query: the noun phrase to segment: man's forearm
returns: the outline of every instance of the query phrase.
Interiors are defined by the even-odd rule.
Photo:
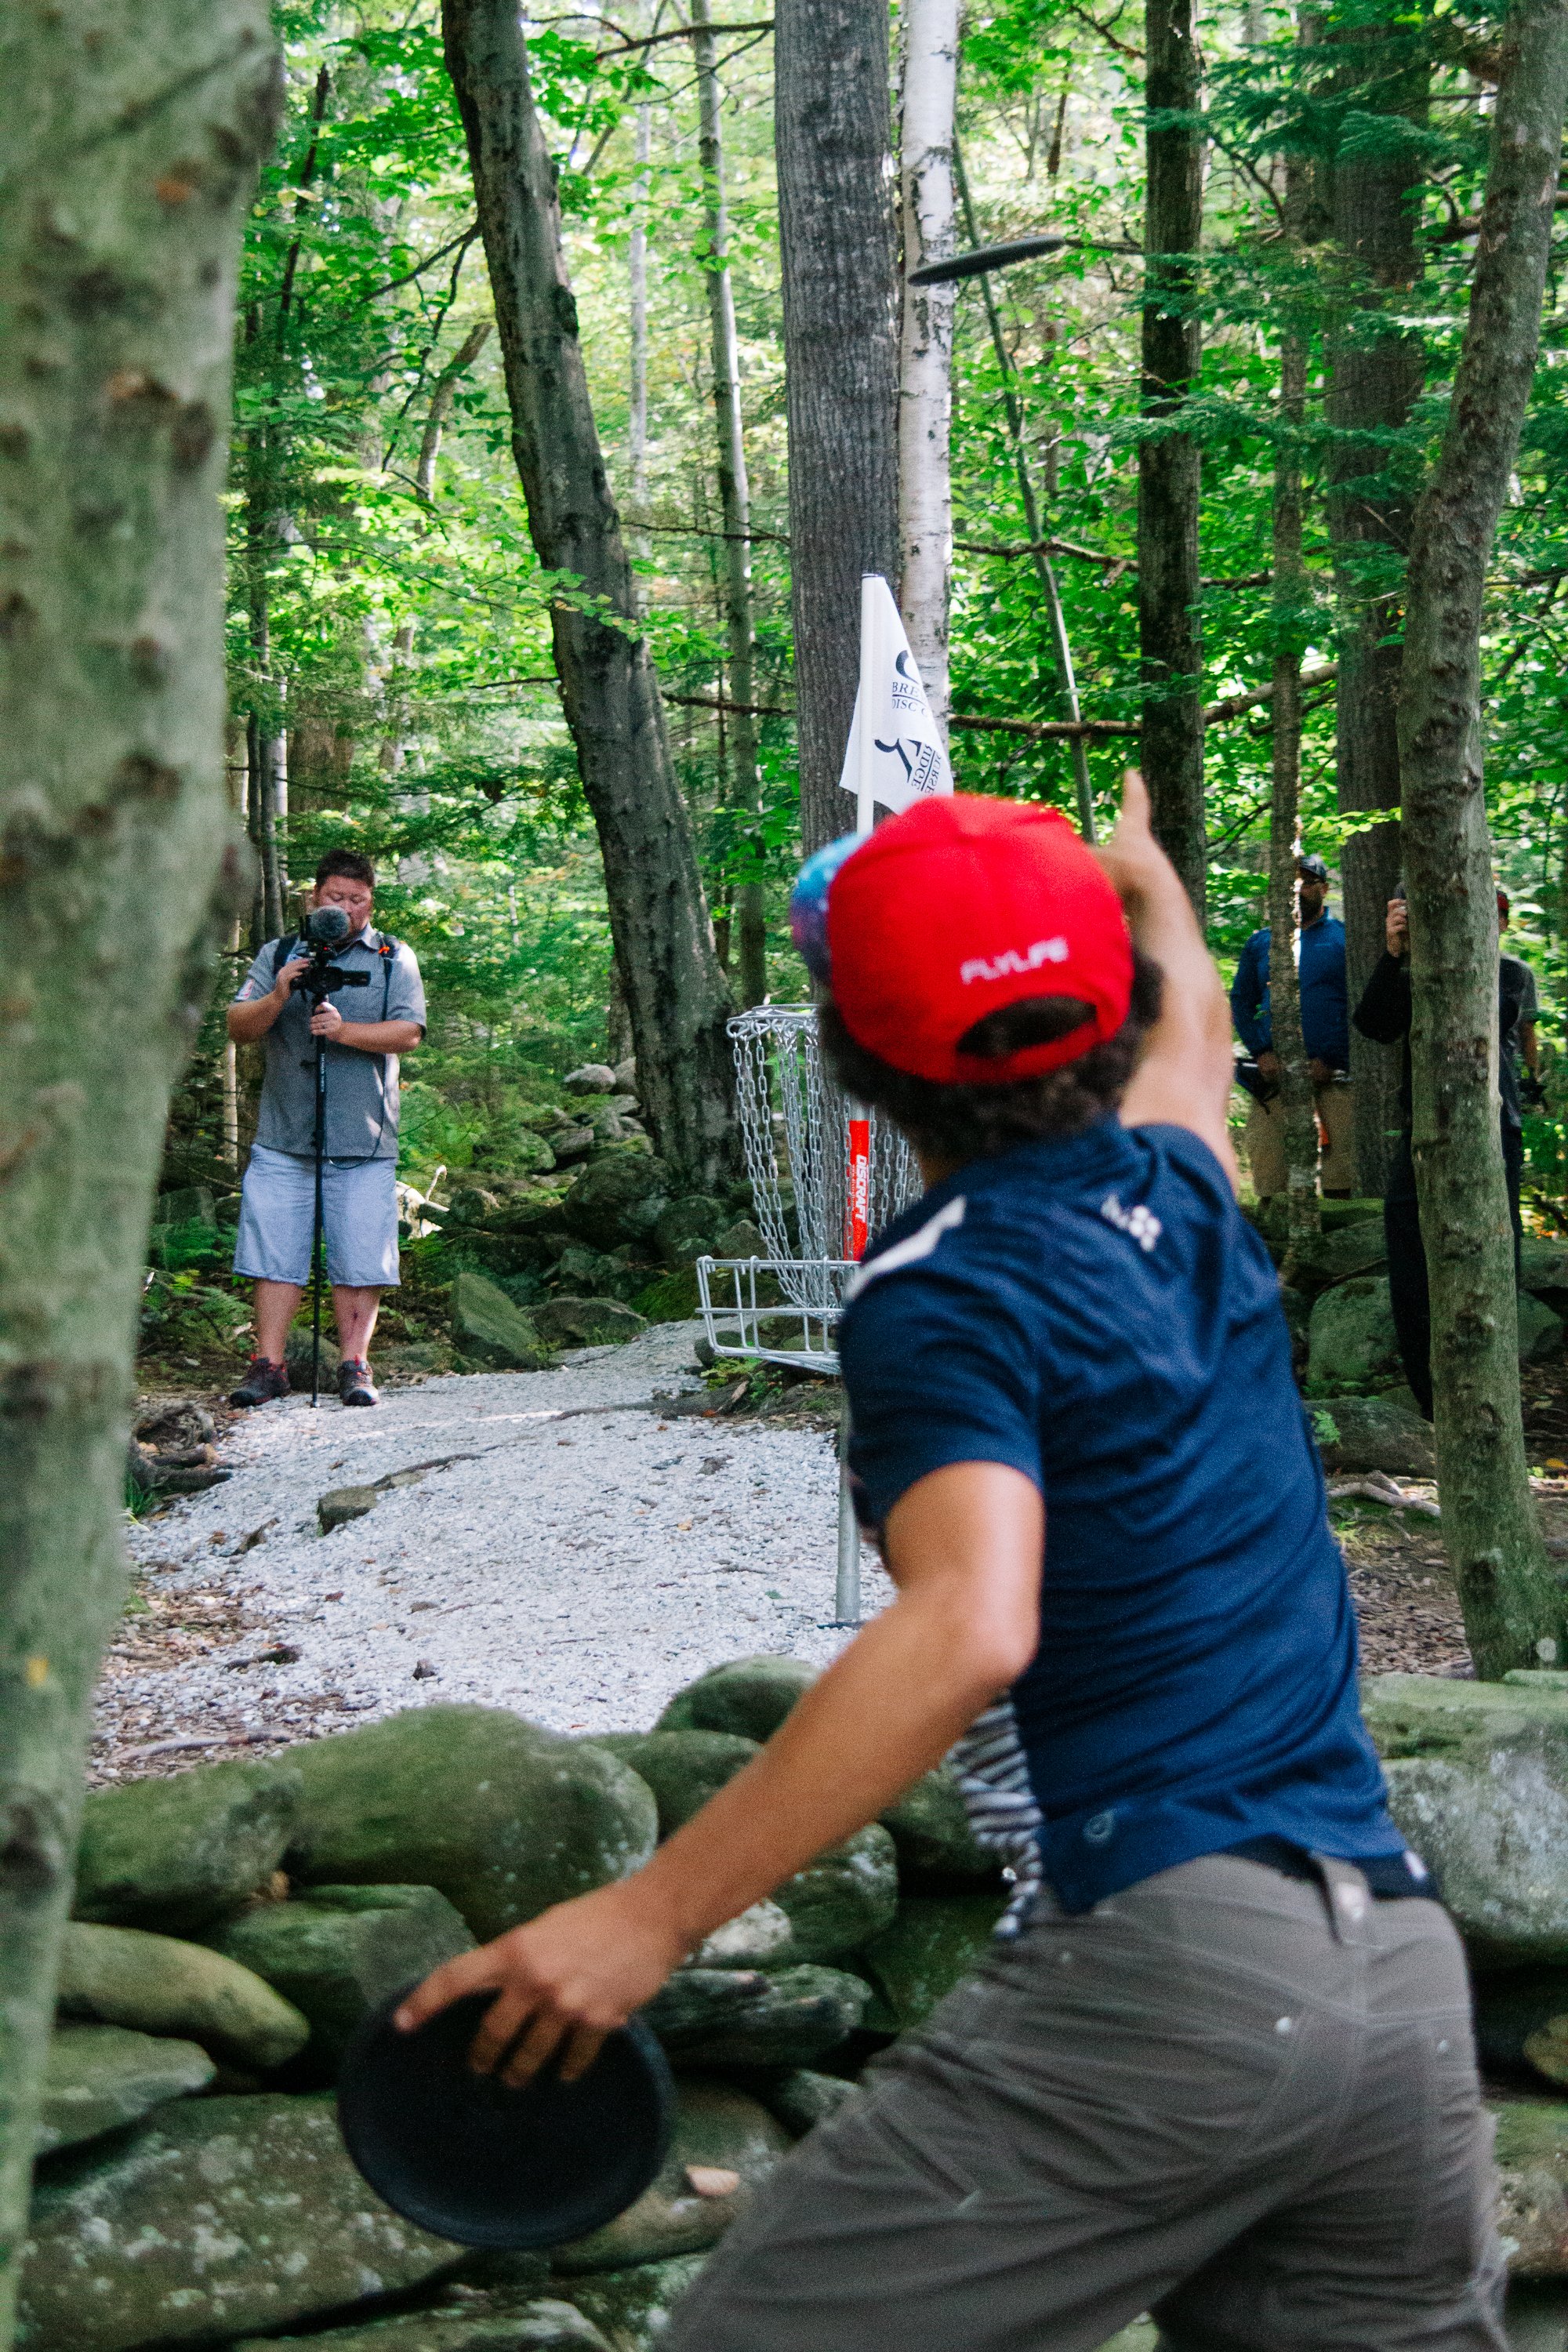
[[[227,1009],[226,1023],[228,1037],[237,1044],[247,1044],[258,1041],[270,1030],[283,1006],[269,994],[249,1003],[231,1004]]]
[[[366,1053],[403,1055],[415,1050],[422,1041],[424,1033],[420,1025],[414,1022],[395,1020],[377,1023],[356,1023],[344,1020],[331,1041]]]
[[[867,1627],[798,1703],[763,1751],[664,1844],[633,1885],[668,1924],[678,1945],[687,1949],[772,1891],[830,1846],[872,1820],[942,1757],[1021,1664],[978,1634],[962,1594],[923,1590],[901,1598]]]

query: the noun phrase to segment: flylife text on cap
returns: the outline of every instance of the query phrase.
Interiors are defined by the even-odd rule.
[[[1058,1068],[1117,1033],[1127,1017],[1133,973],[1131,943],[1120,899],[1098,861],[1059,812],[973,795],[956,794],[912,806],[863,840],[832,844],[804,868],[792,900],[792,925],[806,962],[827,985],[852,1036],[892,1067],[938,1082],[995,1085]],[[976,1023],[1004,1006],[1042,995],[1081,1003],[1085,1018],[1068,1034],[997,1058],[960,1051],[961,1042]]]

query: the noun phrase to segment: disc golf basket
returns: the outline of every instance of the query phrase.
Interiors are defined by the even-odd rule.
[[[922,1183],[909,1143],[889,1126],[852,1112],[822,1065],[813,1005],[760,1005],[729,1022],[736,1064],[738,1119],[764,1255],[746,1259],[700,1258],[697,1266],[701,1314],[714,1357],[763,1361],[821,1372],[837,1371],[836,1331],[862,1233],[872,1235],[919,1195]],[[847,1421],[841,1434],[837,1622],[859,1622],[859,1538],[842,1463]]]

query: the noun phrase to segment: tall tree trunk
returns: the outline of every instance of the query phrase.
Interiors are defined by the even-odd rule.
[[[258,162],[276,131],[279,84],[263,0],[156,0],[85,12],[15,0],[0,17],[0,69],[8,95],[0,180],[0,951],[11,1000],[0,1137],[6,1213],[0,1260],[0,2345],[9,2342],[61,1927],[68,1905],[92,1684],[122,1593],[122,1485],[139,1286],[170,1092],[210,990],[214,882],[234,835],[223,772],[223,489],[237,245]]]
[[[649,190],[648,164],[651,153],[651,108],[646,101],[637,109],[636,152],[637,173],[633,191],[633,211],[628,253],[629,338],[630,343],[628,437],[629,487],[634,513],[640,519],[646,513],[648,492],[647,466],[647,222]],[[646,562],[649,553],[648,537],[634,526],[629,540],[635,560]],[[647,599],[645,581],[634,574],[634,604],[639,620],[646,614]]]
[[[1202,156],[1199,123],[1200,81],[1192,0],[1145,0],[1147,199],[1142,339],[1142,406],[1151,432],[1140,444],[1137,527],[1141,667],[1145,697],[1141,727],[1141,760],[1151,794],[1153,827],[1203,920],[1206,888],[1199,551],[1200,446],[1178,424],[1201,368],[1201,327],[1197,313],[1196,262],[1202,226]]]
[[[474,364],[491,331],[490,321],[485,320],[475,324],[452,359],[438,374],[432,391],[416,468],[416,488],[420,502],[427,507],[433,503],[437,465],[446,427],[450,419],[458,383]]]
[[[839,784],[858,677],[858,620],[862,573],[898,577],[898,313],[889,100],[888,0],[782,0],[775,13],[775,119],[787,404],[792,588],[802,833],[807,853],[848,829],[851,820]]]
[[[1300,332],[1287,332],[1282,342],[1279,414],[1281,431],[1275,473],[1272,562],[1275,643],[1273,664],[1269,917],[1271,930],[1269,972],[1272,1045],[1279,1063],[1287,1175],[1288,1237],[1285,1278],[1289,1280],[1298,1244],[1321,1225],[1317,1185],[1318,1150],[1314,1096],[1301,1028],[1299,981],[1297,877],[1300,849],[1300,783],[1302,728],[1301,662],[1306,583],[1303,562],[1303,498],[1301,441],[1304,424],[1308,349]]]
[[[1426,112],[1425,71],[1399,65],[1405,27],[1370,23],[1339,27],[1331,37],[1344,62],[1337,92],[1361,116],[1384,119],[1381,135],[1345,139],[1330,172],[1330,224],[1347,281],[1349,313],[1330,336],[1328,517],[1341,602],[1336,703],[1338,806],[1342,814],[1395,813],[1346,839],[1342,863],[1349,996],[1354,1005],[1384,949],[1386,906],[1400,875],[1398,706],[1401,667],[1399,572],[1409,546],[1413,499],[1393,477],[1387,436],[1406,425],[1424,381],[1422,337],[1385,319],[1388,309],[1403,309],[1420,272],[1419,198],[1425,163],[1416,146],[1397,137],[1401,124]],[[1371,1195],[1384,1191],[1391,1137],[1398,1132],[1399,1050],[1365,1040],[1352,1028],[1351,1042],[1358,1191]]]
[[[763,801],[755,723],[754,632],[749,488],[743,438],[738,344],[730,269],[720,84],[709,0],[691,0],[700,108],[700,153],[707,215],[706,275],[710,314],[713,394],[718,431],[718,474],[723,541],[723,605],[728,654],[727,675],[731,788],[734,804],[760,821]],[[767,993],[764,898],[760,874],[735,886],[740,996],[746,1007],[762,1003]],[[753,837],[750,860],[755,865],[761,849]]]
[[[1479,643],[1487,570],[1533,375],[1568,86],[1568,0],[1517,0],[1505,24],[1488,177],[1466,331],[1442,452],[1414,516],[1399,730],[1413,986],[1414,1155],[1431,1300],[1435,1423],[1444,1535],[1479,1675],[1560,1663],[1568,1602],[1545,1558],[1528,1484],[1521,1423],[1512,1236],[1499,1132],[1496,905],[1482,775]]]
[[[959,32],[958,0],[911,0],[906,11],[900,162],[902,242],[906,278],[902,307],[899,429],[900,535],[902,559],[899,602],[911,649],[936,723],[946,739],[949,700],[949,607],[952,546],[950,463],[952,352],[955,289],[952,286],[910,286],[907,274],[921,263],[951,256],[957,247],[953,149]]]
[[[712,1189],[731,1165],[733,1076],[725,1022],[730,1008],[700,877],[691,824],[676,779],[658,685],[645,640],[560,602],[552,610],[553,646],[564,708],[601,849],[616,961],[627,992],[641,1092],[659,1150],[693,1189]],[[444,49],[467,136],[502,352],[517,462],[536,552],[548,569],[569,573],[626,622],[635,621],[631,578],[598,440],[562,247],[553,166],[533,106],[523,38],[514,0],[443,0]]]

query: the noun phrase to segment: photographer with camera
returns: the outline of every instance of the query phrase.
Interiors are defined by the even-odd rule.
[[[234,1271],[255,1280],[256,1353],[229,1402],[248,1407],[289,1393],[286,1338],[310,1275],[319,1202],[342,1358],[338,1391],[344,1405],[369,1406],[378,1402],[366,1360],[382,1289],[398,1283],[396,1182],[399,1056],[421,1044],[426,1022],[424,992],[416,960],[407,945],[370,927],[375,871],[358,852],[336,849],[320,860],[302,931],[264,945],[227,1013],[228,1034],[237,1044],[265,1042],[266,1067],[257,1134],[244,1181]],[[339,1010],[338,992],[354,992],[353,1018]]]

